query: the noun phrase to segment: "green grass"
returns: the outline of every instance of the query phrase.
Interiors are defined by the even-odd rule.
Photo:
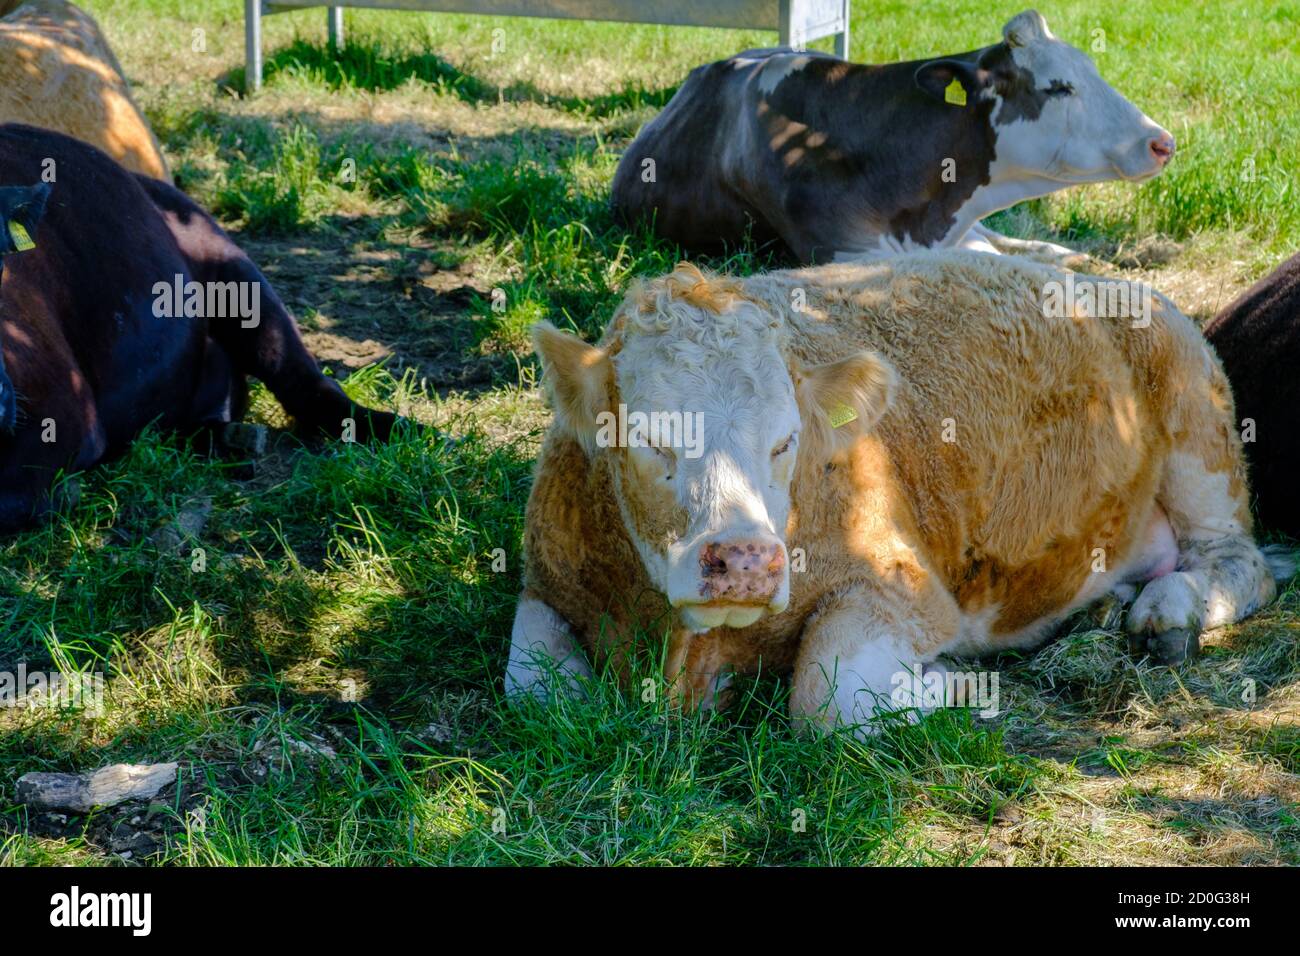
[[[282,436],[250,483],[165,435],[145,435],[126,458],[81,478],[80,502],[48,525],[0,542],[0,665],[83,667],[109,675],[103,715],[0,709],[0,864],[114,863],[115,810],[60,826],[9,803],[17,776],[33,770],[84,770],[112,762],[181,761],[182,787],[152,811],[165,836],[150,860],[181,864],[579,863],[718,864],[1300,862],[1294,690],[1300,675],[1296,594],[1229,634],[1179,676],[1131,661],[1116,633],[1085,626],[1035,655],[1000,658],[1005,712],[991,722],[954,712],[870,740],[796,738],[786,720],[780,681],[752,681],[730,712],[680,718],[655,699],[601,684],[589,699],[508,711],[499,691],[520,569],[522,514],[545,415],[526,332],[541,317],[595,337],[632,278],[669,270],[681,251],[613,222],[605,202],[619,152],[696,64],[775,40],[772,34],[348,11],[349,43],[339,58],[325,52],[322,10],[267,20],[267,89],[243,99],[241,8],[231,0],[96,0],[88,4],[108,32],[184,188],[211,208],[255,254],[321,348],[337,338],[390,344],[394,358],[346,378],[352,394],[438,425],[454,442],[411,428],[383,446],[301,446]],[[1061,239],[1106,255],[1162,235],[1183,249],[1150,277],[1191,312],[1211,311],[1216,288],[1239,288],[1300,246],[1298,5],[1254,1],[1202,10],[1151,3],[1070,1],[1044,10],[1057,34],[1085,48],[1104,29],[1103,75],[1180,138],[1178,159],[1152,184],[1081,188],[999,217],[1006,231]],[[981,46],[1016,9],[954,0],[914,7],[899,0],[858,13],[853,58],[880,62]],[[176,550],[155,533],[207,501],[212,514],[198,538]],[[708,264],[743,274],[774,264],[747,244]],[[252,418],[282,425],[275,400],[258,388]],[[438,385],[483,367],[470,386]],[[193,28],[205,29],[206,52],[192,52]]]

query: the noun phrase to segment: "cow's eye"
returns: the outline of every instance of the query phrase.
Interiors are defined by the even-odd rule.
[[[676,463],[676,459],[675,455],[670,449],[663,447],[652,445],[650,447],[656,454],[659,458],[661,462],[668,470],[667,478],[671,479]]]
[[[775,447],[772,452],[772,457],[775,458],[787,452],[792,446],[796,437],[796,433],[791,433],[786,439]]]
[[[1073,95],[1075,91],[1073,85],[1067,82],[1059,80],[1055,80],[1048,86],[1044,92],[1050,96],[1068,96]]]

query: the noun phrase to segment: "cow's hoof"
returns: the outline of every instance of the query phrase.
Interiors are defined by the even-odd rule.
[[[1180,628],[1168,630],[1157,634],[1146,634],[1130,635],[1130,647],[1137,653],[1145,652],[1156,663],[1166,666],[1177,666],[1198,656],[1200,648],[1198,632],[1191,629]]]

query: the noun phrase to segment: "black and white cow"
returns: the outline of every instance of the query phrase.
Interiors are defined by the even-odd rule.
[[[801,262],[859,259],[930,247],[962,247],[991,252],[1021,250],[1069,255],[1064,247],[1006,239],[980,225],[980,219],[1017,203],[1074,185],[1120,179],[1139,182],[1160,174],[1174,153],[1174,138],[1106,83],[1086,54],[1054,37],[1042,16],[1030,9],[1005,24],[1002,43],[945,58],[884,65],[851,64],[828,55],[784,49],[753,51],[695,69],[662,113],[642,130],[620,162],[613,185],[613,209],[626,221],[650,220],[659,234],[693,250],[709,252],[740,241],[749,229],[759,241],[781,240]]]

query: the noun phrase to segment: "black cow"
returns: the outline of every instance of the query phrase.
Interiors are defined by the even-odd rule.
[[[1300,498],[1295,483],[1300,470],[1300,339],[1300,253],[1269,274],[1223,310],[1206,326],[1205,333],[1220,358],[1231,383],[1256,499],[1256,512],[1262,524],[1300,537]]]
[[[218,433],[224,424],[242,417],[247,401],[246,374],[262,379],[304,430],[362,441],[390,434],[395,416],[353,404],[320,370],[302,342],[291,316],[256,266],[198,205],[170,185],[128,172],[99,150],[64,135],[16,124],[0,125],[0,401],[0,532],[21,528],[50,507],[50,484],[58,469],[83,470],[118,455],[150,423],[181,431]]]

